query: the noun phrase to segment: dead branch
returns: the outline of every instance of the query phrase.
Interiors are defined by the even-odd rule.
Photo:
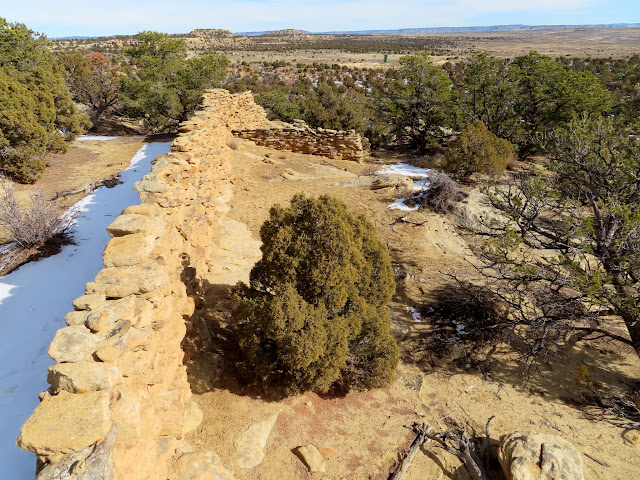
[[[597,463],[605,467],[610,467],[610,465],[603,461],[587,453],[584,453],[585,457],[586,456]]]
[[[425,423],[421,424],[414,424],[414,430],[418,433],[405,457],[399,463],[397,468],[388,478],[388,480],[400,480],[409,469],[416,454],[422,445],[428,440],[432,440],[441,448],[460,459],[473,480],[488,480],[486,470],[490,460],[490,424],[494,417],[493,415],[488,421],[485,428],[487,446],[483,456],[478,447],[472,439],[467,436],[465,431],[456,432],[449,430],[439,434],[430,434],[431,426]]]
[[[415,456],[425,441],[427,432],[430,427],[428,424],[423,424],[418,427],[418,433],[405,457],[401,460],[396,469],[388,478],[388,480],[401,480],[405,473],[408,471]]]
[[[486,441],[484,461],[487,468],[490,464],[491,456],[491,450],[490,431],[490,427],[491,421],[496,417],[493,414],[488,420],[486,424],[485,431],[485,437]]]

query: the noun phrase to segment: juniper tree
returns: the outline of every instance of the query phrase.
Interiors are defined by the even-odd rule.
[[[447,129],[455,127],[458,122],[459,113],[452,94],[450,79],[440,67],[433,64],[429,56],[424,53],[400,57],[400,69],[386,72],[389,76],[386,81],[377,86],[376,99],[381,115],[387,119],[398,137],[408,140],[411,145],[418,148],[423,154],[429,146],[438,145],[448,136]]]
[[[292,198],[290,207],[275,205],[260,230],[263,256],[250,273],[250,285],[240,284],[235,289],[240,306],[234,311],[240,348],[245,358],[244,368],[259,384],[283,389],[287,392],[316,391],[325,392],[335,383],[345,388],[366,389],[384,386],[392,381],[398,360],[398,348],[390,332],[390,317],[387,305],[396,289],[388,250],[376,235],[374,227],[363,217],[354,217],[343,202],[329,196],[310,199],[299,193]]]
[[[489,131],[481,121],[476,121],[464,127],[460,134],[447,148],[445,152],[445,157],[447,161],[446,170],[461,178],[466,178],[475,173],[487,174],[495,177],[501,175],[505,169],[509,159],[515,157],[515,152],[512,146],[507,140],[499,138]]]
[[[63,79],[61,67],[47,49],[46,38],[38,35],[20,23],[9,23],[0,18],[0,120],[0,170],[20,182],[33,183],[45,169],[43,158],[47,151],[62,152],[66,150],[65,140],[70,140],[91,126],[87,115],[78,113]]]

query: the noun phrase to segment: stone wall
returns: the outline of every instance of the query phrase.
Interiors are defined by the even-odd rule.
[[[327,129],[312,129],[302,121],[297,121],[292,125],[273,122],[268,126],[264,126],[256,129],[248,129],[234,130],[233,134],[239,138],[248,139],[259,145],[279,150],[286,150],[300,153],[325,156],[329,158],[351,160],[360,162],[365,158],[368,145],[366,139],[362,139],[354,130],[344,131],[339,131]]]
[[[192,400],[181,345],[186,330],[185,321],[194,311],[194,302],[188,293],[189,282],[211,269],[208,259],[216,245],[216,234],[229,208],[232,186],[227,179],[229,143],[233,138],[231,130],[254,129],[265,124],[264,110],[254,103],[250,93],[233,96],[224,90],[212,90],[205,93],[201,110],[180,127],[181,135],[174,140],[171,153],[155,159],[152,171],[136,184],[142,204],[127,208],[108,228],[111,239],[104,251],[104,268],[85,288],[86,294],[73,302],[73,310],[64,318],[68,326],[58,331],[50,346],[49,354],[57,363],[49,368],[48,381],[51,387],[40,395],[42,401],[21,429],[18,445],[38,455],[39,479],[181,480],[185,478],[185,460],[190,449],[183,436],[199,425],[203,415]]]

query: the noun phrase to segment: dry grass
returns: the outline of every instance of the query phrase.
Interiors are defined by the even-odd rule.
[[[62,210],[55,200],[46,200],[39,189],[34,189],[29,193],[29,205],[20,204],[16,197],[14,185],[0,176],[0,230],[6,239],[22,248],[38,247],[55,237],[67,235],[78,217],[76,211],[72,209],[63,214]]]

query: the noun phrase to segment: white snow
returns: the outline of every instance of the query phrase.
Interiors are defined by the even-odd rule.
[[[435,172],[431,169],[418,167],[405,163],[397,163],[393,164],[383,165],[382,168],[375,173],[379,175],[388,174],[396,174],[410,177],[414,180],[413,185],[413,191],[422,191],[427,189],[430,184],[428,177]],[[414,211],[418,210],[418,206],[411,207],[405,204],[405,199],[401,198],[396,200],[388,206],[388,209],[406,211]]]
[[[18,448],[15,444],[20,428],[39,403],[37,394],[47,388],[47,367],[54,362],[47,355],[48,347],[57,330],[65,326],[64,315],[72,309],[71,301],[84,294],[84,285],[93,279],[103,266],[102,252],[109,239],[106,228],[126,207],[141,202],[131,186],[150,170],[150,163],[155,157],[168,153],[170,143],[154,143],[143,146],[132,159],[130,165],[120,176],[123,183],[110,189],[101,188],[76,204],[82,215],[75,229],[74,238],[78,245],[68,245],[57,255],[26,265],[0,279],[0,325],[3,340],[0,346],[0,462],[4,478],[15,480],[32,480],[35,476],[35,456]]]
[[[406,311],[408,313],[410,313],[413,319],[416,323],[421,323],[422,319],[422,317],[420,313],[413,307],[409,307],[405,305]]]
[[[465,326],[464,324],[460,324],[457,320],[451,320],[454,325],[455,325],[457,334],[460,335],[466,335]]]
[[[389,209],[393,210],[410,211],[414,211],[418,210],[418,205],[411,207],[405,204],[406,199],[402,198],[398,198],[400,199],[396,199],[393,203],[388,206]]]
[[[384,165],[376,174],[397,174],[412,177],[427,178],[434,170],[414,166],[404,163],[398,163],[394,164]]]
[[[104,141],[111,140],[119,138],[118,136],[111,136],[91,135],[81,135],[75,138],[76,141]]]

